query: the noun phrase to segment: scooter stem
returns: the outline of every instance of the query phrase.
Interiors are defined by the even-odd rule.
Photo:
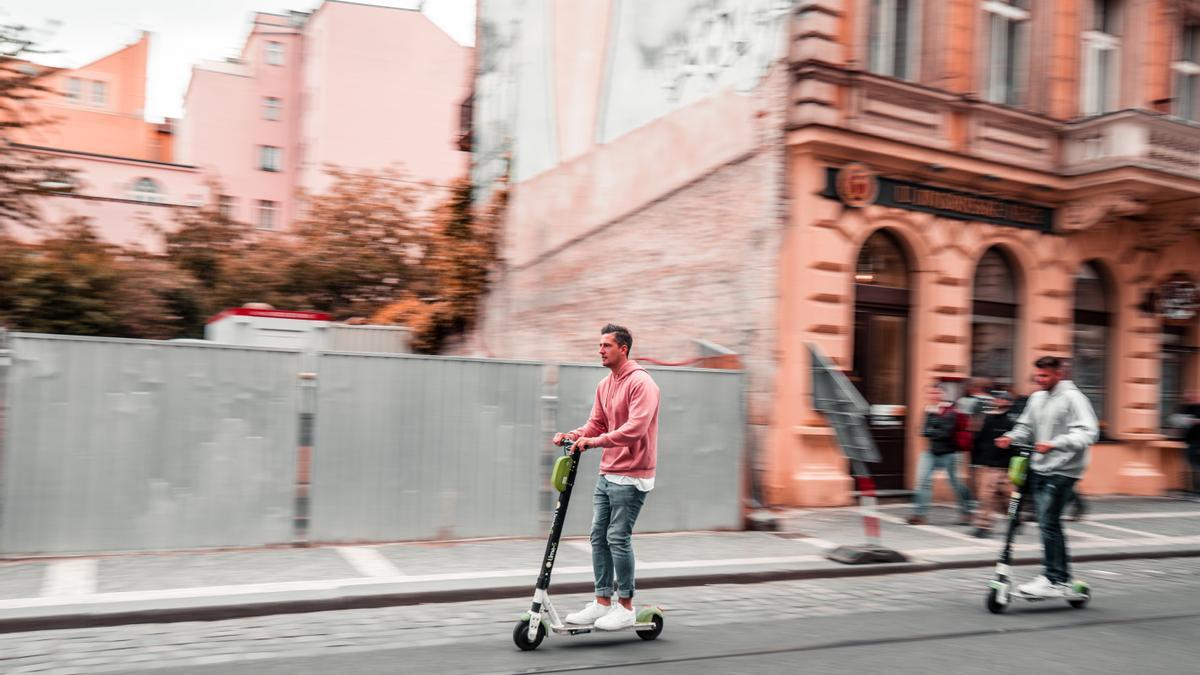
[[[536,585],[537,589],[546,590],[548,589],[559,542],[565,521],[567,510],[579,464],[579,453],[572,452],[573,441],[565,440],[563,446],[565,451],[571,457],[571,461],[564,488],[558,498],[555,509],[552,528],[548,539],[541,569]]]

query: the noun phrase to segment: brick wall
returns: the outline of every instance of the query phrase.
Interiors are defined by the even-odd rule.
[[[779,247],[786,220],[784,117],[787,86],[787,70],[778,65],[753,94],[761,101],[758,146],[745,155],[696,179],[524,266],[498,270],[491,295],[485,303],[481,328],[458,348],[503,357],[568,362],[596,362],[600,327],[609,321],[627,326],[634,336],[633,354],[673,363],[700,356],[694,340],[703,339],[737,352],[747,373],[747,401],[750,423],[748,450],[752,460],[769,413],[775,367]]]

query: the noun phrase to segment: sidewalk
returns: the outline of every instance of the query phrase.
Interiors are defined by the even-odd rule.
[[[0,632],[136,623],[212,619],[270,614],[523,596],[531,594],[544,548],[544,539],[494,539],[470,541],[216,551],[117,554],[102,556],[0,561]],[[861,513],[852,508],[780,511],[777,532],[696,532],[635,535],[639,589],[788,579],[899,573],[955,567],[990,567],[1002,545],[998,536],[982,540],[971,537],[971,528],[953,525],[955,514],[949,505],[934,505],[930,525],[912,527],[902,523],[910,508],[905,503],[880,507],[884,545],[908,555],[908,563],[848,566],[828,560],[823,554],[836,546],[864,543]],[[1114,497],[1090,499],[1091,510],[1083,522],[1066,523],[1073,557],[1079,561],[1123,558],[1200,556],[1200,500]],[[592,586],[590,548],[586,538],[567,538],[559,548],[552,587],[557,594],[589,592]],[[1041,555],[1036,526],[1027,525],[1016,546],[1017,562],[1036,562]]]

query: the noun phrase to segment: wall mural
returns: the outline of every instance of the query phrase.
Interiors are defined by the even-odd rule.
[[[616,31],[611,49],[598,141],[607,142],[728,86],[746,92],[758,84],[771,63],[782,55],[785,20],[793,2],[789,0],[655,0],[651,2],[615,0]]]
[[[508,171],[511,160],[511,180],[517,183],[557,164],[556,134],[553,107],[549,0],[485,0],[479,7],[480,38],[477,49],[478,67],[475,92],[472,147],[473,159],[472,177],[477,199],[486,198],[492,185]]]

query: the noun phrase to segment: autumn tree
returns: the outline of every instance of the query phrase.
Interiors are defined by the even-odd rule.
[[[500,224],[507,201],[507,191],[498,188],[489,202],[481,207],[474,206],[472,187],[469,178],[459,178],[452,186],[446,199],[434,212],[428,253],[424,262],[433,289],[427,297],[421,297],[411,292],[405,294],[376,313],[373,318],[374,322],[404,324],[413,331],[414,345],[420,351],[437,352],[449,337],[466,332],[478,323],[481,301],[487,290],[491,272],[497,261]]]
[[[57,164],[53,159],[20,146],[15,139],[20,132],[55,121],[41,114],[35,104],[36,99],[52,94],[44,82],[52,70],[32,63],[27,58],[42,53],[36,46],[27,27],[0,24],[0,232],[13,223],[31,226],[39,225],[38,198],[49,193],[70,191],[72,182],[71,171]]]
[[[76,217],[65,223],[44,227],[45,237],[36,244],[21,243],[10,239],[0,242],[0,322],[14,329],[35,332],[122,337],[167,338],[176,336],[182,328],[182,318],[176,311],[176,299],[186,283],[153,256],[126,250],[102,241],[85,218]]]
[[[424,268],[429,242],[428,228],[419,216],[414,191],[401,175],[391,170],[380,172],[353,172],[331,168],[332,183],[327,192],[308,200],[307,209],[295,226],[293,256],[287,263],[287,277],[282,290],[311,308],[331,313],[337,319],[369,315],[404,293],[422,296],[429,291],[429,274]]]

